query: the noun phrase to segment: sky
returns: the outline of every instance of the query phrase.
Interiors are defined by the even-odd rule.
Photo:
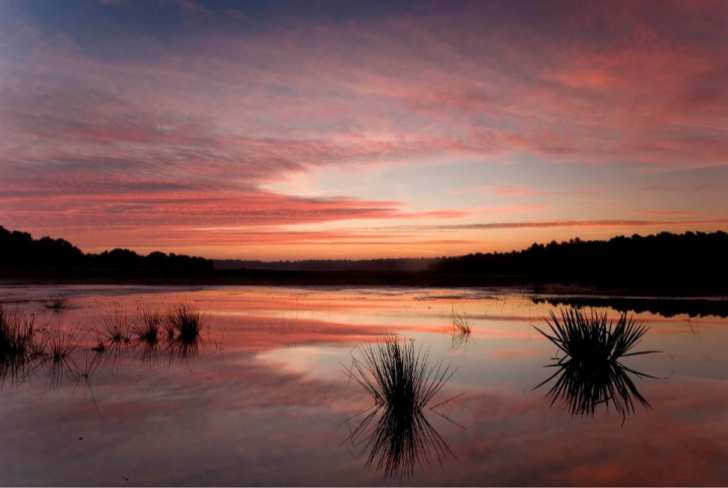
[[[492,1],[473,2],[302,0],[0,0],[0,226],[67,239],[89,253],[122,246],[143,253],[158,250],[220,258],[265,259],[424,257],[519,249],[535,243],[574,238],[603,239],[620,234],[728,230],[728,2],[722,0]]]

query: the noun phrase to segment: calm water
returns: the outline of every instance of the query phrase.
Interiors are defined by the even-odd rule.
[[[623,365],[656,378],[629,376],[650,407],[635,403],[635,412],[623,419],[614,409],[597,406],[594,416],[573,416],[562,400],[550,405],[549,386],[533,388],[555,372],[550,365],[557,349],[531,326],[543,327],[543,318],[559,307],[524,296],[480,290],[306,289],[224,287],[212,288],[75,287],[1,287],[0,298],[6,308],[36,313],[36,327],[73,333],[79,346],[71,355],[75,373],[55,375],[43,365],[22,381],[5,380],[0,395],[0,481],[1,485],[662,485],[728,485],[728,319],[713,315],[698,316],[640,313],[636,318],[650,328],[636,349],[659,350],[663,353],[624,358]],[[450,366],[455,373],[429,406],[455,398],[424,413],[432,428],[449,447],[442,455],[424,453],[411,472],[392,478],[367,463],[370,445],[353,445],[348,435],[362,417],[346,420],[372,406],[371,396],[347,374],[359,345],[379,340],[385,333],[396,333],[429,351],[429,363]],[[192,304],[208,315],[198,354],[170,356],[163,348],[150,354],[131,345],[96,359],[94,330],[113,312],[136,317],[138,310],[165,310],[181,302]],[[70,309],[57,313],[45,311],[39,300],[58,295],[70,296]],[[473,332],[465,341],[453,335],[452,312],[468,318]],[[616,318],[617,310],[600,307]]]

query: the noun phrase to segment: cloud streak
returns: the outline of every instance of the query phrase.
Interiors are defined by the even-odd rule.
[[[74,234],[72,229],[96,229],[93,246],[122,242],[144,248],[147,241],[122,237],[117,229],[224,227],[341,223],[341,233],[349,221],[459,221],[451,229],[493,229],[506,227],[472,227],[483,206],[504,206],[508,199],[573,201],[608,193],[610,202],[623,202],[621,218],[601,227],[674,226],[674,221],[629,221],[638,208],[664,208],[667,195],[688,188],[705,188],[714,181],[653,181],[644,173],[633,187],[663,197],[645,204],[636,193],[621,192],[631,174],[621,174],[624,167],[656,172],[667,169],[718,168],[728,164],[728,65],[725,61],[727,11],[720,2],[697,7],[678,1],[596,1],[588,5],[535,4],[516,9],[510,2],[465,2],[456,9],[437,2],[422,8],[342,9],[338,18],[319,6],[299,15],[295,3],[279,8],[241,6],[234,14],[211,3],[187,0],[103,2],[88,11],[88,23],[61,19],[41,0],[33,13],[14,1],[4,5],[0,29],[0,158],[2,169],[0,223],[37,232],[65,229],[84,246],[92,245],[86,233]],[[302,175],[321,174],[340,169],[355,169],[376,182],[360,192],[328,198],[285,195],[266,189]],[[613,167],[614,181],[547,181],[547,170],[498,180],[471,168],[525,161],[541,167],[571,166]],[[595,227],[615,212],[596,200],[567,210],[542,204],[527,211],[550,213],[540,227]],[[680,218],[684,225],[716,223],[728,210],[725,198],[715,202],[709,215],[696,211],[700,190],[675,212],[642,214]],[[467,161],[471,166],[463,189],[432,191],[441,184],[437,177],[422,177],[423,167],[454,167]],[[401,172],[395,199],[384,196],[392,172]],[[461,234],[451,241],[471,241]]]
[[[564,220],[540,221],[510,222],[486,223],[439,225],[418,227],[422,229],[446,231],[459,230],[492,230],[515,229],[535,229],[592,227],[597,228],[616,228],[649,227],[689,226],[706,225],[723,225],[728,224],[728,219],[693,219],[671,220],[624,220],[620,219],[612,220]],[[408,229],[415,229],[414,226]]]

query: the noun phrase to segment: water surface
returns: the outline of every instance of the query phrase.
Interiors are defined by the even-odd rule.
[[[554,372],[549,366],[558,350],[532,327],[544,328],[546,315],[565,306],[494,290],[312,289],[232,287],[187,288],[107,287],[14,287],[0,287],[0,299],[6,308],[36,314],[36,327],[73,333],[78,346],[71,354],[75,372],[53,377],[44,365],[20,380],[5,377],[0,395],[0,485],[647,485],[728,485],[728,353],[728,318],[721,318],[713,301],[703,314],[694,302],[680,314],[680,303],[665,302],[670,313],[638,312],[636,319],[650,328],[637,348],[663,352],[626,358],[622,363],[655,379],[628,375],[649,406],[639,404],[625,417],[606,405],[596,405],[594,415],[575,414],[560,398],[553,405],[548,386],[533,389]],[[428,361],[455,371],[444,387],[424,413],[433,430],[448,445],[444,456],[430,453],[394,475],[367,463],[371,446],[351,444],[350,433],[360,417],[347,420],[372,406],[372,397],[348,375],[357,349],[393,333],[429,352]],[[185,356],[170,353],[163,346],[151,353],[133,345],[99,359],[92,349],[98,340],[94,332],[108,315],[119,312],[134,321],[140,310],[166,310],[180,303],[192,304],[208,315],[198,352]],[[46,311],[40,301],[59,294],[70,297],[69,309],[58,312]],[[473,331],[466,339],[453,333],[452,314],[467,317]],[[616,319],[620,312],[597,300],[595,308]]]

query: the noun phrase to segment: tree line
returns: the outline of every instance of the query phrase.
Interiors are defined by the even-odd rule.
[[[97,254],[85,253],[66,240],[47,237],[35,239],[27,232],[9,231],[0,225],[0,267],[5,268],[38,269],[58,268],[63,269],[138,269],[202,271],[214,270],[214,262],[208,259],[155,251],[147,255],[142,255],[127,249],[115,249]]]
[[[35,239],[28,233],[8,230],[0,226],[0,268],[28,269],[127,270],[166,270],[165,275],[173,271],[183,274],[194,273],[225,278],[246,277],[255,281],[266,273],[276,273],[267,278],[280,281],[283,272],[289,280],[303,280],[325,275],[342,283],[355,280],[357,270],[379,275],[380,284],[397,283],[402,284],[423,282],[451,286],[474,286],[497,283],[499,279],[505,283],[538,285],[548,283],[577,284],[619,290],[690,294],[728,292],[728,233],[721,231],[711,233],[695,232],[676,234],[666,232],[647,236],[620,236],[604,241],[585,241],[578,238],[559,243],[535,244],[521,251],[467,254],[463,256],[431,259],[324,260],[266,262],[233,260],[219,261],[171,253],[153,252],[145,256],[126,249],[115,249],[97,254],[87,254],[66,240],[47,237]],[[121,275],[117,270],[112,275]]]
[[[547,277],[553,281],[566,282],[572,281],[582,284],[609,285],[636,288],[648,284],[652,287],[707,289],[726,288],[728,279],[728,233],[721,231],[711,233],[691,232],[676,234],[667,232],[645,236],[618,236],[606,241],[585,241],[578,238],[559,243],[535,244],[524,250],[503,253],[473,254],[458,257],[444,258],[430,266],[431,271],[442,274],[477,275],[516,275],[536,277]]]

